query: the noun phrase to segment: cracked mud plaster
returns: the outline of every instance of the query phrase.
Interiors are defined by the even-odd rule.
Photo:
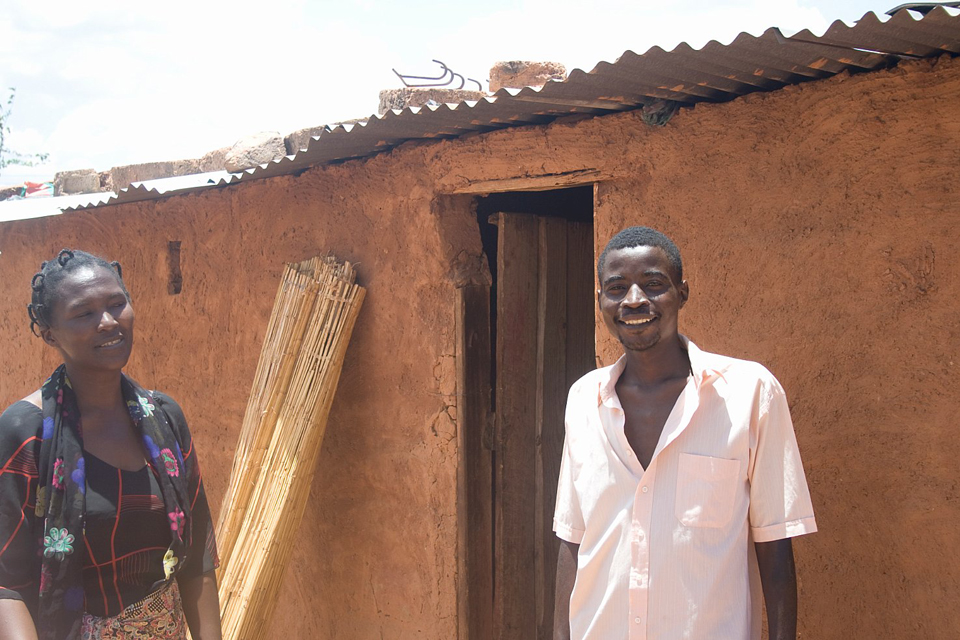
[[[456,357],[452,355],[441,355],[434,367],[434,376],[437,382],[437,387],[446,404],[456,406]]]
[[[436,415],[431,425],[431,430],[434,435],[447,442],[451,442],[455,440],[457,435],[457,426],[455,421],[448,412],[447,407]]]
[[[895,299],[901,304],[917,303],[922,297],[935,292],[937,288],[935,276],[936,254],[933,243],[926,241],[914,248],[906,248],[901,245],[884,249],[880,253],[887,259],[885,268],[881,276],[889,292],[896,295]]]
[[[446,442],[451,442],[456,439],[457,431],[456,419],[457,415],[456,380],[456,357],[451,355],[444,355],[439,358],[434,367],[433,372],[439,394],[444,405],[431,422],[431,433]]]

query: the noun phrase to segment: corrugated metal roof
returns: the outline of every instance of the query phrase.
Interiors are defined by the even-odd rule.
[[[16,200],[7,200],[0,202],[0,223],[58,215],[67,210],[74,209],[93,208],[104,204],[116,194],[110,192],[97,193],[51,197],[39,197]]]
[[[753,92],[776,90],[788,85],[830,77],[844,71],[857,72],[890,66],[900,60],[960,53],[960,11],[939,6],[925,15],[905,10],[882,19],[870,11],[853,26],[837,20],[819,37],[807,29],[787,38],[775,27],[758,36],[742,33],[726,46],[714,40],[697,50],[684,43],[669,51],[655,46],[641,55],[628,50],[615,63],[601,62],[588,73],[576,68],[564,82],[551,82],[541,88],[503,89],[482,101],[391,111],[360,124],[332,126],[310,140],[307,149],[232,176],[225,183],[295,173],[308,167],[374,155],[409,141],[442,139],[517,126],[546,123],[558,118],[577,114],[600,115],[640,108],[659,100],[673,100],[683,105],[728,101]],[[132,188],[129,196],[120,195],[110,203],[157,196]]]
[[[518,92],[502,89],[491,98],[475,102],[406,109],[371,117],[365,125],[338,126],[312,139],[306,151],[266,164],[240,179],[265,177],[293,172],[310,166],[376,154],[406,141],[457,137],[472,132],[484,132],[507,127],[548,122],[559,117],[580,114],[598,115],[634,109],[664,98],[684,104],[727,101],[755,91],[770,91],[805,81],[826,78],[846,70],[853,72],[887,67],[903,57],[929,57],[945,53],[960,54],[960,16],[957,11],[939,8],[921,17],[904,10],[882,21],[871,11],[853,26],[836,20],[821,37],[805,30],[787,38],[775,27],[757,37],[743,32],[727,46],[713,40],[699,50],[683,44],[668,52],[656,46],[641,55],[628,50],[614,63],[601,62],[591,71],[574,70],[565,82],[551,82],[540,89],[526,88]]]
[[[0,202],[0,222],[57,215],[65,212],[99,207],[113,204],[152,200],[168,195],[181,195],[209,188],[227,185],[239,179],[242,174],[230,173],[226,171],[217,171],[189,175],[155,179],[133,183],[118,192],[104,192],[63,196],[48,198],[39,198]]]
[[[154,179],[140,182],[134,182],[117,193],[109,193],[109,199],[90,206],[101,206],[113,204],[151,200],[166,195],[181,195],[213,187],[223,186],[239,180],[243,174],[216,171],[197,174]],[[91,208],[89,207],[77,206],[73,209]],[[248,172],[254,171],[249,168]]]

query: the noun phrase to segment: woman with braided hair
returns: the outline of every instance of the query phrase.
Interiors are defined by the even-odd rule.
[[[35,393],[9,407],[0,417],[0,640],[175,639],[185,638],[187,625],[194,640],[220,639],[221,635],[215,572],[218,563],[211,519],[194,447],[181,409],[169,396],[144,389],[122,372],[133,347],[134,312],[118,265],[81,251],[64,250],[33,277],[29,312],[32,331],[60,353],[63,362]]]

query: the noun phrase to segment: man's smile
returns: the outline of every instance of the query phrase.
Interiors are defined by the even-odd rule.
[[[644,325],[656,320],[656,316],[641,316],[639,317],[633,316],[625,318],[621,317],[620,320],[621,323],[631,326],[635,326]]]

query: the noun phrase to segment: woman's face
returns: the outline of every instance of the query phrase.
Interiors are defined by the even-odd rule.
[[[41,334],[46,342],[59,350],[69,370],[118,371],[125,366],[130,356],[133,344],[134,312],[115,272],[103,267],[93,266],[82,268],[67,275],[58,287],[50,316],[51,326],[42,330]]]

